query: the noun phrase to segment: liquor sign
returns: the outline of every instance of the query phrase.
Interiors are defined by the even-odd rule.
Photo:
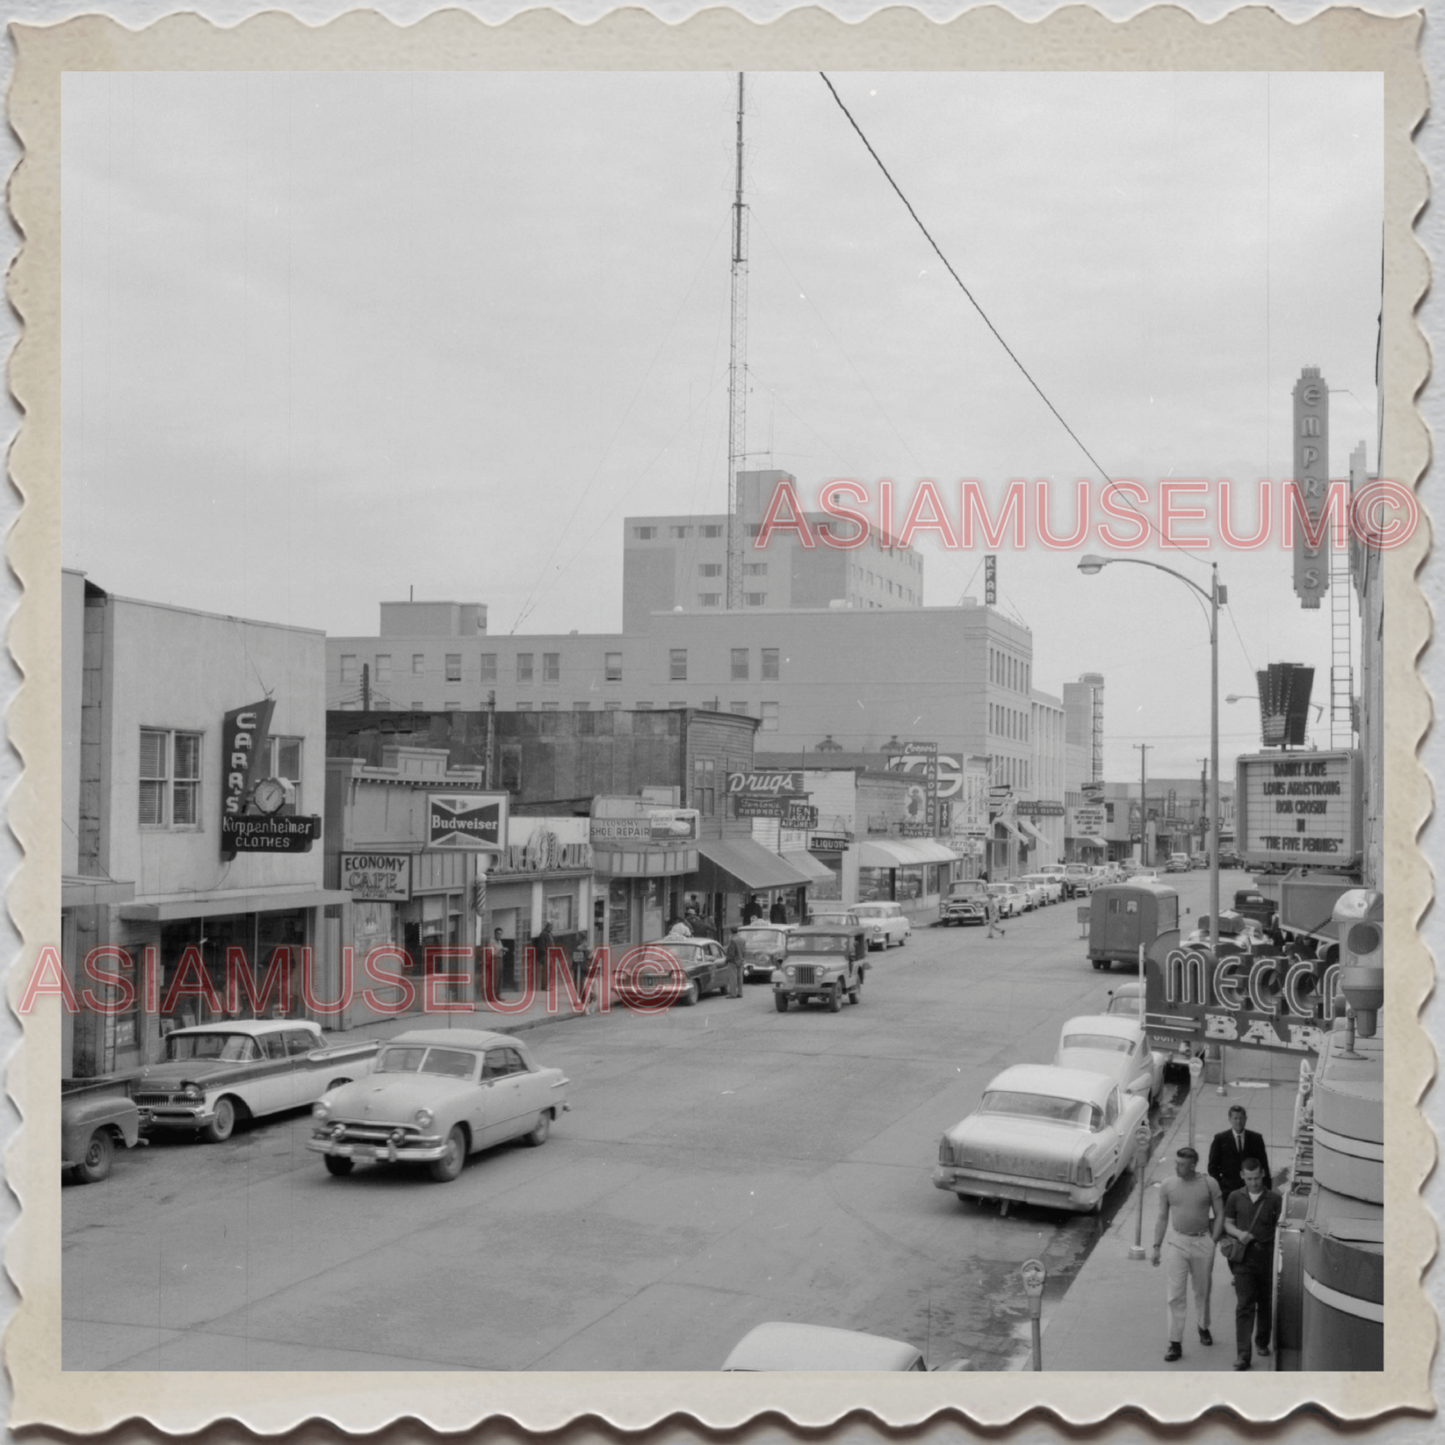
[[[322,819],[318,816],[267,816],[259,815],[236,817],[223,815],[221,821],[221,846],[224,857],[238,852],[305,853],[310,851],[311,844],[322,837]]]
[[[1293,391],[1294,480],[1310,528],[1319,528],[1328,490],[1329,388],[1317,367],[1304,367]],[[1303,608],[1317,610],[1329,585],[1330,564],[1324,536],[1314,545],[1296,516],[1294,568],[1294,588]],[[1287,497],[1286,506],[1294,505]]]
[[[1362,856],[1362,761],[1356,749],[1242,756],[1236,760],[1236,841],[1246,867],[1275,863],[1342,868],[1354,867]]]
[[[411,898],[410,855],[369,852],[351,852],[340,854],[340,887],[349,892],[354,900],[403,902]]]
[[[1019,816],[1032,818],[1041,817],[1062,817],[1066,814],[1064,806],[1061,802],[1026,800],[1020,800],[1016,806],[1016,811]]]
[[[426,847],[499,853],[505,848],[509,794],[503,793],[476,793],[448,794],[432,793],[427,795]]]
[[[1322,960],[1226,954],[1215,960],[1207,947],[1182,946],[1178,930],[1162,934],[1145,954],[1145,1026],[1151,1045],[1168,1050],[1191,1049],[1204,1042],[1297,1055],[1317,1053],[1323,1038],[1321,1020],[1331,1018],[1340,985],[1341,967],[1337,962],[1326,967]]]
[[[840,852],[847,851],[852,841],[852,836],[847,834],[837,835],[815,834],[811,838],[809,844],[809,851],[816,852]]]
[[[784,771],[770,770],[766,771],[729,774],[727,788],[729,796],[739,799],[757,797],[775,798],[791,796],[800,797],[806,796],[803,771],[799,770]]]

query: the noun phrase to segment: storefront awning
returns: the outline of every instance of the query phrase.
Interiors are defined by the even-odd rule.
[[[730,891],[727,880],[708,879],[709,867],[749,889],[766,889],[802,886],[814,880],[780,856],[750,839],[737,838],[699,843],[704,886],[711,891]]]
[[[793,867],[806,874],[811,881],[831,881],[837,877],[834,871],[805,851],[785,850],[780,856]]]
[[[1012,820],[1002,818],[994,819],[994,826],[1003,828],[1017,841],[1025,847],[1029,846],[1029,841]],[[996,834],[991,836],[996,838]]]
[[[1022,818],[1018,818],[1018,827],[1040,844],[1046,841],[1044,837],[1034,825],[1029,820]]]
[[[956,862],[957,855],[942,843],[929,839],[870,839],[860,843],[859,866],[881,868],[914,867],[928,864]]]
[[[120,910],[122,918],[131,921],[159,921],[308,908],[351,902],[351,894],[346,890],[315,889],[284,889],[197,893],[123,905]]]
[[[98,877],[67,875],[62,877],[62,908],[110,904],[125,904],[131,902],[134,896],[134,884]]]
[[[1095,835],[1082,835],[1075,839],[1076,843],[1088,847],[1103,849],[1107,849],[1107,844],[1105,840]]]

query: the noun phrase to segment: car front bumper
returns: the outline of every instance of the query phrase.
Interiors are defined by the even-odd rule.
[[[447,1147],[446,1140],[438,1138],[422,1138],[399,1146],[391,1142],[340,1141],[327,1137],[314,1136],[305,1143],[309,1150],[334,1157],[363,1161],[412,1162],[433,1162],[445,1156]]]
[[[1103,1194],[1099,1186],[1078,1186],[1060,1182],[1029,1180],[977,1170],[962,1166],[937,1164],[933,1171],[933,1183],[936,1188],[981,1199],[1018,1201],[1078,1212],[1091,1212]]]
[[[138,1107],[141,1129],[165,1128],[198,1129],[207,1126],[215,1119],[214,1103],[201,1102],[193,1105],[170,1104]]]

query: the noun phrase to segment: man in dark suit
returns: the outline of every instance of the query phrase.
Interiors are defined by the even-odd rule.
[[[1247,1113],[1243,1106],[1236,1104],[1229,1108],[1230,1127],[1214,1136],[1209,1149],[1207,1173],[1218,1182],[1225,1201],[1243,1185],[1241,1167],[1245,1159],[1256,1159],[1262,1168],[1264,1189],[1272,1188],[1272,1176],[1262,1135],[1246,1129]]]

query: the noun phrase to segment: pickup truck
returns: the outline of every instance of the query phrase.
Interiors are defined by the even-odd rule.
[[[957,880],[950,884],[947,894],[940,900],[938,920],[940,925],[952,925],[972,923],[984,924],[987,917],[987,886],[982,879]]]
[[[72,1172],[75,1179],[82,1183],[100,1182],[110,1174],[116,1147],[135,1148],[139,1141],[139,1110],[128,1094],[130,1079],[122,1075],[94,1079],[62,1079],[61,1120],[61,1168]]]

